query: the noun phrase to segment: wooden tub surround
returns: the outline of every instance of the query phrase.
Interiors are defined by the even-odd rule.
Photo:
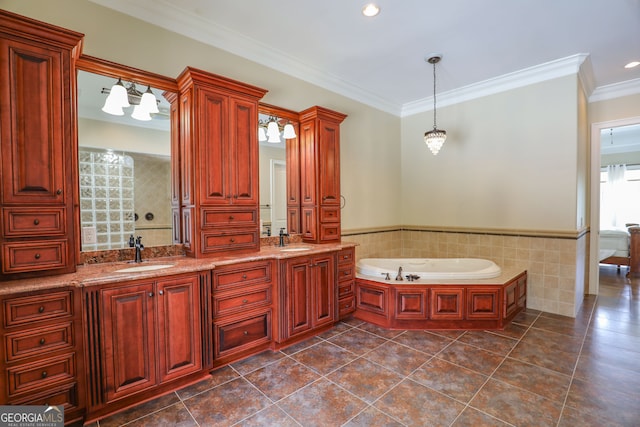
[[[373,323],[386,329],[481,329],[503,329],[520,311],[526,307],[527,271],[507,271],[494,279],[449,281],[443,280],[438,282],[421,280],[410,282],[405,281],[381,280],[370,276],[358,275],[355,281],[356,309],[354,315],[358,319]]]

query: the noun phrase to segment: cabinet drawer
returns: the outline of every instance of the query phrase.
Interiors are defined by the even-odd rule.
[[[65,210],[62,208],[42,208],[38,209],[20,208],[5,208],[3,211],[3,232],[5,237],[9,238],[13,237],[38,236],[57,236],[64,235],[66,229],[65,224]]]
[[[4,323],[6,327],[15,326],[33,322],[66,317],[73,315],[72,296],[72,291],[63,291],[42,295],[13,298],[4,301]]]
[[[235,264],[214,268],[212,275],[213,277],[213,288],[217,290],[227,289],[239,286],[245,287],[251,285],[268,283],[272,283],[272,275],[273,269],[271,261],[259,261],[247,263]]]
[[[67,322],[51,326],[40,328],[5,335],[6,349],[6,354],[9,361],[36,355],[41,355],[61,349],[73,347],[73,326],[71,322]]]
[[[202,228],[223,227],[231,227],[238,226],[245,227],[256,226],[258,223],[258,216],[256,210],[247,210],[243,211],[233,210],[222,210],[202,209]]]
[[[320,240],[325,241],[334,241],[332,240],[340,241],[340,223],[322,223],[320,229]]]
[[[346,248],[348,249],[343,249],[339,251],[337,256],[337,260],[339,264],[353,264],[354,262],[354,249],[352,248]]]
[[[226,323],[215,323],[214,325],[216,340],[216,357],[223,356],[228,353],[239,351],[271,341],[271,311],[269,311],[246,318]]]
[[[204,232],[201,233],[202,241],[202,253],[209,253],[222,252],[230,250],[251,249],[257,249],[259,246],[259,239],[258,232],[256,227],[255,231],[243,231],[218,233]]]
[[[25,272],[62,268],[66,267],[67,249],[67,240],[50,240],[52,241],[24,242],[7,243],[3,245],[3,253],[2,272],[7,274]]]
[[[340,222],[340,209],[337,207],[330,207],[332,208],[325,207],[320,208],[320,218],[322,223],[329,222]]]
[[[42,393],[30,393],[28,396],[13,400],[9,403],[13,405],[19,405],[56,406],[63,405],[65,413],[78,407],[77,388],[76,382],[70,384],[65,384],[62,386],[49,389]]]
[[[36,389],[44,389],[56,383],[73,380],[76,374],[75,369],[75,355],[71,353],[66,355],[29,364],[20,365],[7,369],[9,395],[11,396],[28,391],[30,392]]]
[[[348,283],[340,283],[338,287],[338,298],[342,298],[346,296],[354,294],[355,282],[352,281]]]
[[[266,305],[270,305],[272,301],[272,288],[269,286],[267,287],[256,288],[233,293],[225,292],[223,295],[214,297],[214,317],[218,317],[231,314],[240,311],[244,311]]]
[[[354,273],[354,266],[352,265],[339,265],[338,268],[338,281],[341,282],[352,280],[353,280],[355,276]]]
[[[338,303],[339,318],[342,318],[355,311],[355,296],[351,296],[346,298],[341,298]]]

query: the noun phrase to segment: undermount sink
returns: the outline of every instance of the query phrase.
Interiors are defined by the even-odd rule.
[[[121,273],[128,273],[141,272],[157,270],[162,269],[169,268],[175,266],[172,264],[150,264],[146,265],[141,265],[119,269],[114,272]]]
[[[312,249],[308,247],[291,247],[289,248],[284,248],[280,250],[283,252],[293,252],[306,251]]]

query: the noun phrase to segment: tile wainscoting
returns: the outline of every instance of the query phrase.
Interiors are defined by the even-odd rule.
[[[490,259],[505,268],[516,267],[528,270],[528,293],[527,302],[529,308],[572,317],[579,311],[585,292],[588,275],[589,232],[537,232],[451,229],[447,230],[422,227],[401,227],[391,229],[343,230],[341,240],[357,243],[356,259],[376,257],[455,258],[473,257]]]

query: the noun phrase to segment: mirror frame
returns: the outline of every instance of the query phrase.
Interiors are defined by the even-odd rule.
[[[260,114],[282,118],[289,120],[294,127],[297,137],[295,138],[286,140],[286,176],[287,198],[287,232],[290,234],[300,234],[301,227],[300,204],[300,137],[300,124],[299,113],[295,111],[264,103],[259,103],[258,110]]]

